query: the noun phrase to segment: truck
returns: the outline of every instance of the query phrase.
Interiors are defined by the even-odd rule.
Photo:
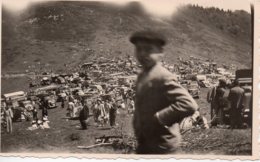
[[[242,107],[243,105],[242,112],[243,122],[249,126],[251,126],[252,118],[252,95],[253,77],[253,70],[251,69],[239,69],[241,70],[237,70],[235,74],[236,74],[236,78],[240,84],[241,88],[243,88],[245,92],[244,91],[244,96],[242,102]]]
[[[251,127],[252,125],[252,88],[253,84],[252,79],[253,81],[252,69],[239,69],[241,70],[237,70],[235,74],[235,79],[240,83],[240,87],[244,89],[244,96],[242,99],[242,110],[241,114],[242,116],[243,126],[247,127]],[[229,119],[229,109],[225,109],[224,112],[224,116],[228,117]]]
[[[239,82],[241,87],[246,86],[252,86],[253,81],[252,80],[253,76],[253,72],[252,69],[239,69],[241,70],[237,70],[235,73],[235,79],[239,81],[237,82]]]

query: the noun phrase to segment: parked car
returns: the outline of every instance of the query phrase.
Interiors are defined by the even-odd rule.
[[[250,86],[244,86],[242,87],[244,90],[244,95],[242,99],[242,118],[243,116],[242,120],[245,126],[246,124],[248,128],[252,126],[252,87]]]
[[[51,80],[47,77],[43,77],[41,80],[41,85],[43,86],[50,85],[51,84]]]
[[[42,101],[46,103],[47,103],[47,109],[52,109],[57,107],[57,102],[56,104],[57,98],[56,96],[51,94],[45,94],[47,93],[43,94],[40,94],[36,96],[39,97],[41,100]]]
[[[47,102],[47,108],[50,109],[58,107],[57,106],[56,101],[56,97],[53,95],[48,96],[44,97],[45,102]]]
[[[33,115],[32,114],[33,106],[31,101],[29,100],[24,100],[26,101],[21,101],[20,104],[19,104],[22,111],[21,110],[21,115],[23,115],[23,119],[27,120],[25,121],[29,121],[31,120]]]

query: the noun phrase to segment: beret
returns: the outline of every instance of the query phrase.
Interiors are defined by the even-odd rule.
[[[133,33],[131,37],[130,38],[130,42],[134,44],[136,44],[136,42],[141,41],[145,41],[150,42],[157,43],[162,46],[164,46],[166,43],[166,38],[161,33],[153,31],[147,30],[145,31],[140,31]]]

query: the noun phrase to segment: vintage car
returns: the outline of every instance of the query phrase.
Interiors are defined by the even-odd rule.
[[[95,91],[100,91],[98,92],[103,91],[103,89],[101,85],[90,85],[89,88]]]
[[[41,80],[41,85],[43,86],[50,85],[51,84],[51,80],[47,77],[43,77]]]
[[[123,85],[129,85],[127,86],[134,84],[137,78],[136,79],[136,75],[131,75],[133,76],[119,76],[117,77],[118,81],[118,84]]]
[[[39,86],[38,85],[36,81],[31,81],[29,84],[29,86],[30,88],[35,87]]]
[[[33,106],[31,101],[29,100],[24,100],[26,101],[21,101],[20,104],[23,108],[29,111],[32,111],[33,110]]]
[[[252,125],[252,90],[250,86],[244,87],[246,86],[242,87],[245,90],[244,95],[242,101],[242,111],[243,123],[247,124],[247,126],[251,127]]]
[[[35,95],[39,98],[44,102],[47,102],[47,108],[49,109],[58,107],[57,106],[56,102],[57,100],[56,91],[58,90],[60,86],[56,85],[51,85],[43,87],[37,89],[34,91]]]
[[[53,92],[54,93],[58,90],[60,86],[58,85],[53,84],[51,85],[50,85],[38,88],[34,90],[34,94],[36,95],[40,94],[51,93]]]
[[[47,109],[52,109],[57,107],[56,98],[56,96],[55,95],[45,94],[39,94],[38,96],[41,100],[42,102],[46,103],[47,107]]]
[[[56,91],[57,93],[56,92],[57,96],[57,102],[62,102],[60,101],[65,100],[65,102],[68,98],[68,95],[67,95],[69,92],[69,87],[67,86],[62,86]]]
[[[21,112],[21,119],[23,119],[27,121],[30,121],[31,120],[33,115],[32,114],[33,106],[31,101],[29,100],[24,100],[26,101],[21,101],[19,104],[22,111]]]
[[[48,104],[47,105],[48,107],[46,108],[50,109],[55,108],[57,107],[56,100],[56,96],[52,95],[48,96],[43,99],[46,100]]]
[[[83,90],[79,87],[75,87],[73,88],[69,88],[69,90],[72,94],[73,95],[77,95],[78,91]]]
[[[22,114],[25,112],[25,107],[22,106],[26,106],[24,105],[20,104],[27,101],[27,96],[25,92],[21,91],[16,91],[18,92],[14,92],[1,95],[3,96],[3,101],[8,102],[10,103],[8,104],[12,104],[13,114],[13,121],[21,121]],[[29,104],[27,105],[28,107],[29,105]]]
[[[26,97],[26,93],[23,91],[16,91],[18,92],[7,93],[2,95],[3,99],[6,101],[10,100],[11,101],[19,101],[24,100],[28,97]]]
[[[59,76],[59,78],[58,76],[56,82],[59,84],[65,84],[66,82],[66,81],[63,77]]]
[[[187,84],[188,86],[191,82],[191,80],[180,80],[179,82],[182,86],[187,87]]]

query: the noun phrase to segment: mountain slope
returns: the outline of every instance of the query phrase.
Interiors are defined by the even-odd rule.
[[[250,20],[250,14],[241,11],[231,12],[227,12],[215,9],[206,9],[196,6],[188,6],[180,8],[177,14],[173,15],[172,19],[161,19],[155,18],[147,14],[139,3],[133,2],[124,7],[120,7],[98,2],[47,2],[49,3],[36,4],[32,6],[21,15],[17,21],[10,21],[10,16],[6,10],[2,10],[3,14],[2,21],[3,32],[2,43],[2,72],[31,70],[40,69],[66,70],[70,68],[72,69],[80,64],[102,56],[111,58],[124,57],[127,55],[133,55],[134,49],[128,40],[132,32],[148,28],[152,28],[161,31],[167,36],[169,44],[165,48],[166,56],[165,60],[170,63],[176,63],[179,56],[186,57],[193,56],[212,59],[221,64],[235,64],[239,67],[250,67],[252,61],[250,56],[252,49],[251,49]]]

